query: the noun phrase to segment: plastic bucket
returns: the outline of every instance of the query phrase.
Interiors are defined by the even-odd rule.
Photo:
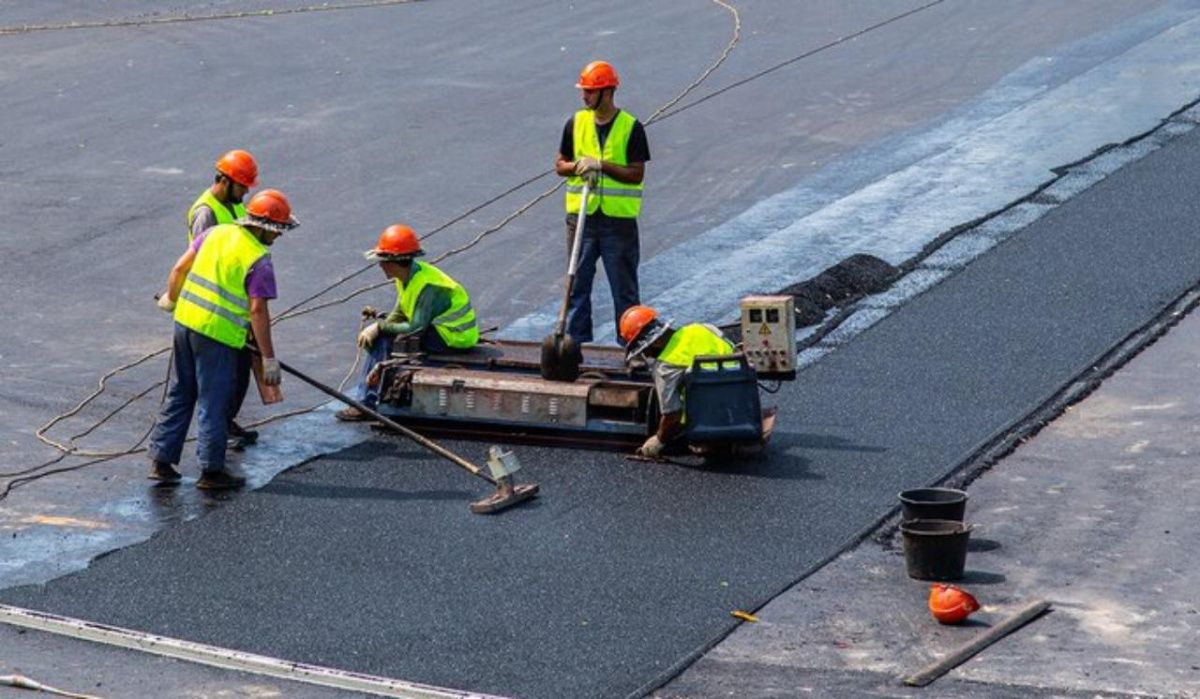
[[[946,581],[962,579],[964,573],[970,527],[959,521],[935,519],[918,519],[902,523],[900,527],[908,575],[912,578],[921,580]]]
[[[936,519],[963,522],[965,515],[965,510],[968,494],[964,491],[951,488],[916,488],[900,492],[899,496],[902,506],[902,514],[903,522],[918,519],[932,520]]]

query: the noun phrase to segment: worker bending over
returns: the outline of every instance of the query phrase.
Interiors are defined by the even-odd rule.
[[[656,310],[648,306],[638,305],[626,309],[620,320],[620,333],[627,346],[627,363],[644,356],[651,370],[662,416],[655,434],[651,435],[637,451],[640,456],[659,457],[666,444],[680,435],[685,419],[684,381],[697,356],[710,355],[722,356],[734,354],[735,348],[714,326],[698,323],[685,325],[677,329],[660,320]]]
[[[556,174],[567,178],[565,199],[567,238],[566,251],[572,250],[577,217],[581,208],[584,179],[592,181],[575,278],[570,298],[566,331],[578,344],[593,340],[591,292],[598,260],[602,260],[612,295],[615,321],[629,307],[639,303],[638,269],[640,252],[637,218],[641,207],[645,166],[650,157],[644,126],[632,114],[616,107],[613,99],[620,80],[615,70],[608,62],[594,61],[583,68],[577,83],[585,108],[576,112],[565,124],[555,164]]]
[[[417,337],[422,351],[433,353],[462,352],[473,348],[479,340],[479,330],[469,296],[464,287],[431,263],[419,262],[414,259],[424,254],[415,232],[407,225],[398,224],[387,227],[382,233],[375,248],[364,253],[367,259],[377,262],[387,278],[394,280],[397,296],[395,307],[384,320],[371,322],[358,335],[358,344],[369,356],[362,366],[356,398],[373,409],[378,402],[378,388],[368,385],[367,379],[376,364],[388,358],[394,340],[399,337]],[[338,419],[346,421],[366,420],[370,417],[355,407],[348,407],[335,414]]]
[[[230,150],[221,156],[215,163],[214,183],[202,192],[189,209],[187,216],[187,232],[189,245],[212,226],[231,223],[246,216],[246,211],[243,202],[249,190],[256,186],[258,170],[256,162],[251,154],[243,150]],[[248,350],[243,349],[239,354],[235,387],[228,413],[229,417],[228,434],[230,447],[240,449],[257,441],[258,431],[245,429],[235,422],[249,387],[252,359]]]
[[[265,190],[253,196],[246,208],[246,215],[229,224],[216,225],[196,237],[169,274],[167,291],[159,297],[158,307],[175,315],[171,386],[149,441],[150,478],[168,485],[178,484],[182,475],[173,467],[179,463],[192,416],[198,402],[197,455],[203,472],[195,485],[202,489],[226,489],[244,486],[245,477],[226,468],[225,454],[230,404],[235,388],[239,358],[251,334],[263,359],[263,382],[273,387],[281,382],[280,367],[273,349],[268,301],[277,297],[276,282],[269,248],[282,233],[298,225],[286,196],[275,190]]]

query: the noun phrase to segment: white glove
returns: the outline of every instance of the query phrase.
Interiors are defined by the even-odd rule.
[[[357,341],[358,346],[364,350],[368,350],[373,345],[380,335],[380,324],[377,322],[373,322],[362,330],[358,336]]]
[[[156,303],[159,309],[169,313],[174,311],[177,302],[170,300],[168,293],[164,291],[157,299]]]
[[[595,158],[585,156],[576,160],[575,167],[575,175],[582,176],[590,172],[597,172],[601,171],[601,161]]]
[[[263,374],[263,382],[268,386],[277,386],[281,384],[281,368],[279,360],[272,358],[263,358],[262,362]]]
[[[637,451],[637,454],[644,457],[657,458],[661,455],[665,445],[655,434],[650,436]]]

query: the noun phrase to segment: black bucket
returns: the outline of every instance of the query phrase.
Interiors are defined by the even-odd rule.
[[[965,491],[949,488],[917,488],[903,491],[898,494],[902,505],[902,521],[921,519],[931,520],[935,519],[956,521],[960,522],[964,521],[966,503],[968,496]]]
[[[970,527],[959,521],[932,519],[906,521],[900,525],[908,576],[920,580],[946,581],[962,579],[964,573]]]

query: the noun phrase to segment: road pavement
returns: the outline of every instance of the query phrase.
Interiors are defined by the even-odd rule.
[[[293,659],[462,688],[524,696],[635,696],[672,676],[677,663],[706,648],[731,628],[730,608],[757,608],[865,530],[902,487],[937,480],[1020,420],[1194,283],[1189,188],[1199,143],[1187,133],[1064,202],[1035,202],[1040,217],[924,294],[874,316],[874,325],[826,354],[778,396],[784,415],[769,458],[730,469],[689,469],[628,463],[616,455],[523,449],[524,474],[546,488],[540,503],[490,520],[466,514],[479,484],[407,446],[380,439],[288,471],[257,491],[213,504],[184,493],[161,509],[170,525],[147,543],[105,556],[82,573],[0,595],[6,602]],[[16,230],[43,230],[35,245],[8,234],[0,242],[13,305],[39,333],[6,336],[5,419],[22,426],[57,409],[81,377],[154,346],[161,323],[137,304],[159,286],[153,274],[130,274],[169,258],[182,174],[202,183],[209,143],[232,139],[228,125],[183,107],[207,60],[240,67],[265,54],[284,71],[310,71],[304,87],[237,67],[218,71],[209,86],[250,113],[240,134],[289,178],[311,238],[291,237],[305,257],[279,255],[280,272],[315,290],[348,268],[340,256],[385,223],[377,212],[401,206],[424,228],[501,188],[487,178],[434,178],[418,166],[436,162],[443,172],[506,172],[541,167],[534,145],[557,131],[563,114],[525,119],[527,104],[552,104],[551,67],[580,58],[547,38],[560,20],[547,3],[502,13],[483,3],[434,3],[157,26],[59,30],[0,36],[22,50],[24,97],[10,107],[24,127],[14,163],[50,163],[6,174]],[[780,143],[761,134],[734,147],[704,102],[651,132],[654,167],[663,166],[663,218],[647,217],[646,226],[681,236],[646,243],[649,256],[791,185],[866,142],[927,122],[1043,49],[1119,24],[1147,5],[1100,3],[1076,23],[1048,22],[1067,5],[1031,3],[1004,37],[969,30],[996,10],[988,5],[944,3],[836,49],[866,51],[821,73],[830,86],[856,84],[834,69],[854,64],[878,84],[923,80],[934,65],[951,75],[939,90],[846,105],[819,93],[757,82],[737,108],[759,107],[739,123],[748,134],[800,93],[832,110],[828,131],[804,122],[803,133],[827,136],[784,146],[809,158],[811,170],[761,165]],[[898,7],[827,5],[810,24],[779,15],[780,5],[745,3],[747,50],[738,54],[740,76],[794,58],[793,36],[769,28],[803,24],[811,45],[885,20]],[[593,35],[620,62],[620,48],[653,46],[662,26],[703,28],[706,59],[729,37],[721,8],[662,3],[648,19],[641,4],[614,12],[623,31]],[[554,284],[549,270],[541,293],[530,276],[494,275],[496,248],[483,246],[472,281],[486,299],[512,299],[512,307],[489,309],[501,320],[533,310]],[[341,321],[335,319],[284,332],[298,365],[334,366]],[[543,56],[520,100],[472,48],[504,35],[501,53]],[[554,207],[544,204],[543,221],[503,251],[519,270],[562,232]],[[37,311],[57,268],[82,269],[69,314]],[[688,60],[669,70],[630,69],[629,84],[678,86],[702,59]],[[457,149],[464,133],[495,133],[496,122],[522,125],[487,149]],[[397,58],[384,38],[407,32],[427,49]],[[35,204],[49,183],[79,192],[59,207]],[[53,342],[84,319],[102,318],[76,346]],[[992,48],[977,71],[963,71],[946,56],[972,55]],[[86,230],[68,225],[81,202],[93,204]],[[139,261],[98,254],[115,244],[138,250]],[[385,13],[412,11],[413,24],[374,22]],[[128,485],[135,466],[97,471]],[[139,430],[145,415],[123,417],[118,435]],[[411,90],[372,90],[413,75]],[[956,42],[913,42],[933,29]],[[411,106],[403,118],[386,116],[396,100]],[[17,438],[14,460],[38,453]],[[915,46],[927,47],[920,61],[898,60]],[[58,83],[64,108],[45,108]],[[88,492],[82,477],[57,492]],[[358,61],[334,37],[353,37]],[[135,187],[112,171],[141,173]],[[36,78],[76,74],[75,84]],[[446,232],[446,245],[473,234]],[[733,163],[737,177],[716,177]],[[11,522],[15,535],[33,524]],[[438,117],[461,112],[458,124]]]

